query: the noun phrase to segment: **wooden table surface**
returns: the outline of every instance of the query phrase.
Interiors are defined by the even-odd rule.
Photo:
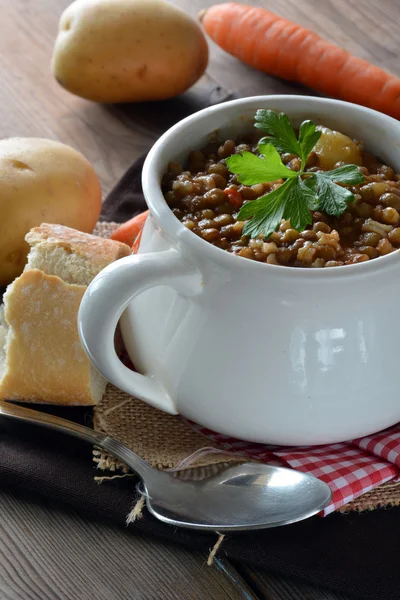
[[[149,539],[109,525],[91,521],[73,512],[64,511],[46,502],[37,503],[0,489],[0,600],[133,599],[187,600],[192,599],[351,600],[347,597],[241,565],[231,564],[223,558],[213,567],[206,567],[206,555]],[[134,159],[147,150],[157,137],[184,113],[188,114],[205,106],[231,97],[273,93],[307,93],[304,89],[257,72],[224,53],[210,42],[210,62],[206,76],[181,98],[159,104],[99,105],[74,97],[59,87],[50,74],[50,59],[59,16],[69,0],[0,0],[0,137],[33,136],[57,139],[78,149],[93,163],[100,178],[105,196]],[[253,0],[252,4],[262,6],[312,29],[356,54],[388,69],[400,76],[398,25],[400,21],[400,3],[394,0]],[[195,17],[199,8],[212,4],[212,0],[174,0]]]

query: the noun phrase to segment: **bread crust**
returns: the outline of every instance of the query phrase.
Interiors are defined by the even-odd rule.
[[[130,250],[129,246],[123,243],[85,233],[60,225],[43,223],[38,227],[32,228],[25,238],[32,248],[41,245],[45,245],[47,249],[61,248],[68,254],[72,254],[83,258],[93,267],[100,270],[112,262],[130,254]]]

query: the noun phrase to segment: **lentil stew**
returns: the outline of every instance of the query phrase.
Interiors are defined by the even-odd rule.
[[[312,173],[330,170],[351,163],[357,165],[364,176],[364,182],[358,185],[346,186],[354,195],[355,199],[340,217],[334,217],[319,211],[312,211],[312,223],[302,232],[293,229],[288,220],[281,220],[278,230],[265,239],[261,236],[252,238],[243,234],[244,221],[237,220],[238,212],[245,203],[258,198],[282,185],[282,180],[248,186],[239,184],[238,177],[229,171],[225,160],[231,155],[246,152],[258,153],[259,134],[255,132],[236,140],[212,141],[205,148],[191,152],[185,165],[170,163],[162,181],[163,192],[167,202],[176,217],[191,231],[219,248],[239,256],[265,263],[298,267],[334,267],[367,261],[390,253],[400,248],[400,176],[389,166],[384,164],[363,148],[363,143],[321,126],[321,137],[308,158],[305,171]],[[300,171],[300,159],[294,155],[281,153],[282,161],[290,170]]]

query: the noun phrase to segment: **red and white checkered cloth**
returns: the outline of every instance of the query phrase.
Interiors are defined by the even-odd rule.
[[[250,458],[255,458],[267,463],[281,464],[303,472],[309,473],[326,482],[331,488],[333,495],[332,501],[323,512],[323,517],[329,514],[367,492],[386,482],[400,480],[400,424],[379,433],[348,442],[321,446],[283,447],[270,446],[242,441],[216,433],[193,423],[189,423],[195,430],[216,442],[223,450],[238,452]]]

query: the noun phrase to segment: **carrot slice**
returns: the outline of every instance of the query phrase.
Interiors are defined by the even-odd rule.
[[[237,210],[239,210],[243,204],[243,199],[241,193],[239,192],[234,188],[229,187],[224,190],[224,192],[227,197],[230,204]]]
[[[142,229],[147,218],[149,214],[149,210],[147,210],[134,217],[122,224],[115,230],[111,236],[111,239],[128,244],[130,246],[131,246]]]
[[[315,33],[264,9],[231,2],[215,5],[201,12],[199,16],[206,32],[221,48],[250,65],[269,74],[300,83],[328,95],[378,110],[400,120],[400,79],[372,64],[323,39]]]

